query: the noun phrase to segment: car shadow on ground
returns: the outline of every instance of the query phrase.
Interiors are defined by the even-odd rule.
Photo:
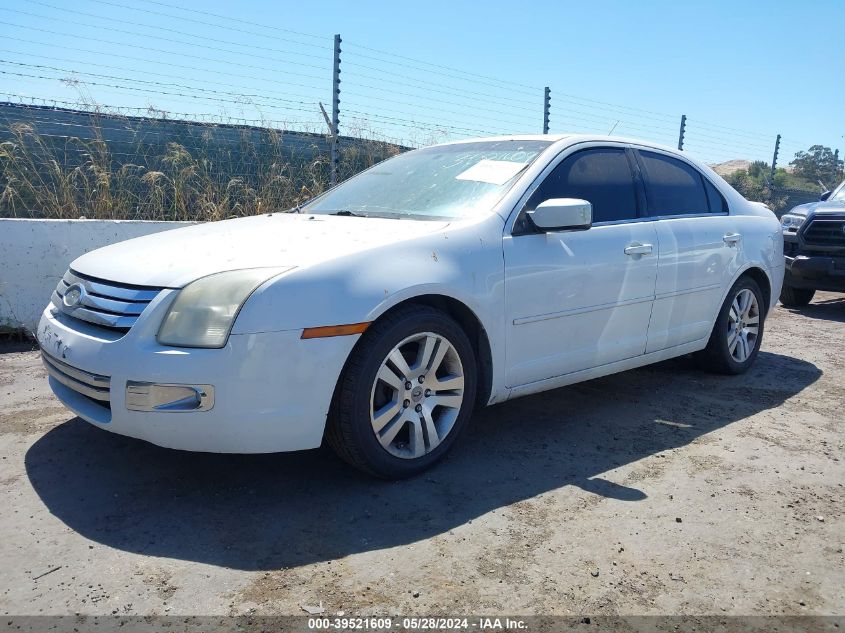
[[[753,370],[740,377],[713,376],[696,370],[688,359],[675,360],[487,408],[477,413],[462,442],[441,465],[414,479],[401,482],[375,481],[344,466],[326,449],[291,454],[235,456],[181,453],[104,432],[76,418],[60,425],[36,441],[24,457],[29,480],[49,511],[85,538],[128,552],[194,561],[244,570],[276,570],[414,542],[447,532],[490,511],[566,486],[576,486],[593,494],[634,503],[647,499],[647,490],[607,480],[602,473],[663,451],[683,446],[703,435],[777,405],[817,380],[822,372],[810,363],[777,354],[761,353]]]
[[[845,296],[831,299],[817,299],[808,305],[798,308],[787,308],[781,305],[780,308],[794,314],[810,318],[821,319],[836,322],[841,322],[845,323]]]

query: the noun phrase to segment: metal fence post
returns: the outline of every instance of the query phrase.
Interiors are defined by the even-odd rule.
[[[550,101],[550,88],[547,86],[544,91],[544,106],[543,129],[543,134],[548,134],[549,132]]]
[[[772,164],[771,170],[770,177],[773,183],[776,170],[777,160],[778,156],[780,143],[781,139],[781,135],[779,133],[776,138],[776,141],[774,149]]]
[[[683,150],[683,147],[685,135],[686,120],[686,116],[685,114],[681,116],[678,145],[678,150]]]
[[[340,89],[341,37],[339,34],[334,34],[334,43],[333,75],[332,106],[332,123],[330,184],[333,186],[337,184],[339,172],[339,119]]]

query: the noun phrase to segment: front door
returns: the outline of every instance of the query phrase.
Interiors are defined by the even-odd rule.
[[[657,237],[654,223],[638,219],[638,198],[629,157],[623,147],[599,147],[579,151],[566,158],[554,169],[530,198],[516,223],[513,233],[504,239],[506,326],[508,331],[507,352],[507,385],[513,387],[602,365],[644,354],[657,272]],[[593,227],[583,231],[538,232],[524,213],[550,198],[582,198],[593,204]]]

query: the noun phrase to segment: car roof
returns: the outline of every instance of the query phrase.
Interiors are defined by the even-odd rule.
[[[546,134],[513,134],[509,135],[503,135],[483,137],[476,137],[446,141],[446,142],[435,144],[435,146],[441,146],[482,142],[489,142],[513,140],[514,141],[543,141],[554,142],[562,140],[570,136],[565,134],[554,135]]]
[[[584,142],[613,142],[637,145],[661,150],[676,154],[681,153],[675,148],[646,140],[627,137],[589,134],[514,134],[485,137],[478,137],[456,140],[438,144],[439,145],[449,145],[469,143],[513,140],[514,141],[547,141],[553,144],[564,141],[566,145]]]

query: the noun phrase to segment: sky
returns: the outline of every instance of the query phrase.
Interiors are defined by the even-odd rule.
[[[326,132],[319,104],[331,111],[333,34],[342,35],[340,132],[419,145],[466,136],[542,132],[544,86],[551,89],[550,132],[612,133],[677,146],[680,116],[687,115],[685,151],[711,163],[732,159],[771,160],[777,133],[782,135],[779,164],[786,164],[796,152],[817,143],[845,151],[845,84],[841,77],[843,47],[836,28],[845,18],[845,1],[698,2],[624,1],[559,2],[393,2],[324,0],[320,2],[188,0],[5,0],[0,6],[0,99],[71,107],[96,105],[126,113],[253,123]]]

